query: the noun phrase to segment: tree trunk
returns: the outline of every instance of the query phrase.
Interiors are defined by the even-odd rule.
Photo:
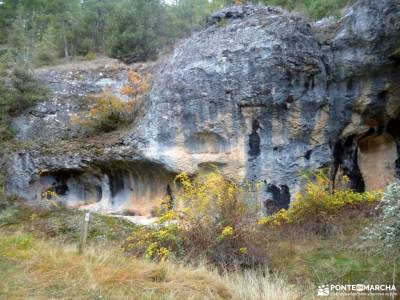
[[[70,59],[69,58],[68,43],[66,35],[65,24],[65,20],[63,20],[62,23],[63,38],[64,42],[64,55],[66,59]]]

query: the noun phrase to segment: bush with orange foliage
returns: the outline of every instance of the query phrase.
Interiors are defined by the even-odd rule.
[[[122,90],[122,94],[126,95],[127,96],[136,100],[140,94],[141,95],[142,95],[149,91],[151,87],[150,81],[150,75],[141,76],[138,72],[131,70],[128,74],[128,84],[123,87]]]
[[[122,88],[121,93],[129,98],[127,99],[121,99],[113,94],[109,91],[104,91],[99,95],[93,96],[87,99],[94,101],[93,102],[88,113],[85,117],[76,117],[71,121],[74,123],[84,127],[90,132],[108,132],[116,129],[122,125],[132,123],[134,120],[140,108],[144,96],[151,88],[150,75],[142,76],[137,72],[133,71],[129,71],[128,76],[128,83]]]

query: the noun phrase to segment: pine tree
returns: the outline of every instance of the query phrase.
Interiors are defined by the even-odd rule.
[[[21,7],[18,11],[15,21],[11,24],[11,28],[8,34],[8,45],[16,49],[22,57],[26,60],[30,57],[29,48],[29,43],[27,23],[24,17],[24,13]]]
[[[56,31],[53,25],[49,25],[36,47],[35,63],[39,65],[53,64],[56,60],[58,56],[56,41]]]

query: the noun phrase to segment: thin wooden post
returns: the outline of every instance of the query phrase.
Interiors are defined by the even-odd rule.
[[[396,263],[394,260],[393,271],[393,286],[395,286],[396,269]],[[392,293],[392,299],[394,300],[397,293],[397,291],[394,293]]]
[[[84,251],[86,246],[88,234],[89,223],[90,217],[90,213],[88,212],[86,213],[85,214],[84,219],[82,225],[80,239],[78,251],[79,254],[82,254]]]

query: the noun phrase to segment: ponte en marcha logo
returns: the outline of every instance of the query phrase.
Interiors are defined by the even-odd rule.
[[[370,296],[379,295],[397,295],[397,290],[395,284],[327,284],[318,286],[317,296],[328,296],[333,294],[342,295],[372,295]]]

